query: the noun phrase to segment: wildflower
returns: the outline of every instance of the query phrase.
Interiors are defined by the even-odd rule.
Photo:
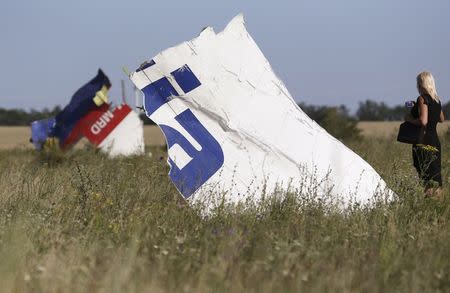
[[[436,147],[428,145],[418,144],[417,145],[417,146],[424,150],[431,152],[439,152],[439,151]]]
[[[102,194],[98,192],[93,192],[92,195],[97,201],[100,201],[102,198]]]
[[[107,204],[111,206],[113,205],[113,202],[109,197],[106,201]]]

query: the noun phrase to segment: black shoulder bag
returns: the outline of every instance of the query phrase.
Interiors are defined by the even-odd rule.
[[[418,144],[422,143],[423,137],[425,133],[425,128],[416,125],[409,122],[403,122],[400,126],[399,131],[397,137],[397,141],[400,142],[410,144]],[[417,101],[414,106],[411,110],[411,115],[412,117],[417,119],[419,117],[418,100]]]
[[[400,142],[410,144],[420,144],[423,137],[424,132],[424,128],[421,127],[413,124],[409,122],[403,122],[400,126],[399,131],[397,137],[397,141]]]

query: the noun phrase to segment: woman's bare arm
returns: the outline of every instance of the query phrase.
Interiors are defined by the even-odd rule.
[[[445,121],[445,119],[443,111],[441,110],[439,123],[440,121],[441,123]]]
[[[419,118],[417,119],[408,119],[407,121],[418,126],[424,127],[427,125],[428,121],[428,107],[425,103],[423,97],[419,97],[418,102],[419,114]]]

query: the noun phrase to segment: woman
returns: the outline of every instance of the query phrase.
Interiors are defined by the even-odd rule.
[[[425,192],[426,196],[430,196],[434,194],[441,195],[442,180],[441,171],[441,146],[436,129],[437,123],[444,121],[444,116],[441,105],[440,99],[437,94],[434,78],[430,72],[422,72],[417,77],[417,88],[420,95],[411,111],[411,117],[408,118],[407,121],[418,126],[422,127],[423,133],[423,137],[421,140],[421,144],[413,145],[412,149],[414,166],[425,186]],[[435,188],[432,181],[436,182],[439,187]]]

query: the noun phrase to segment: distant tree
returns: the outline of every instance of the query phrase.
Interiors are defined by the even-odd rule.
[[[356,117],[357,116],[359,120],[368,121],[374,121],[385,120],[386,115],[388,111],[387,106],[383,103],[378,103],[374,101],[368,100],[359,103],[359,107],[356,113]]]
[[[30,125],[34,121],[38,120],[45,119],[56,116],[63,109],[59,106],[56,106],[52,109],[45,108],[40,111],[33,109],[27,112],[27,111],[20,109],[8,109],[0,108],[0,125],[11,126],[21,126]],[[138,115],[145,125],[155,125],[155,123],[144,114],[146,113],[142,113]]]
[[[399,105],[394,107],[390,107],[383,102],[378,102],[370,100],[368,100],[359,103],[359,107],[356,113],[358,120],[363,121],[392,121],[403,120],[406,113],[407,113],[407,109],[403,105]]]
[[[28,112],[21,109],[8,109],[0,108],[0,125],[15,126],[25,125],[29,125],[32,121],[44,119],[54,116],[61,111],[61,106],[57,106],[50,110],[47,108],[45,108],[41,111],[39,111],[32,109]]]
[[[332,135],[338,139],[343,141],[347,141],[360,138],[360,131],[357,127],[357,122],[354,118],[350,116],[347,108],[343,105],[336,107],[307,105],[303,103],[298,104],[302,110],[311,118],[315,121]]]
[[[389,108],[389,115],[385,118],[388,118],[384,120],[393,121],[400,121],[404,120],[405,115],[407,114],[409,110],[403,105],[398,105],[391,108]]]

